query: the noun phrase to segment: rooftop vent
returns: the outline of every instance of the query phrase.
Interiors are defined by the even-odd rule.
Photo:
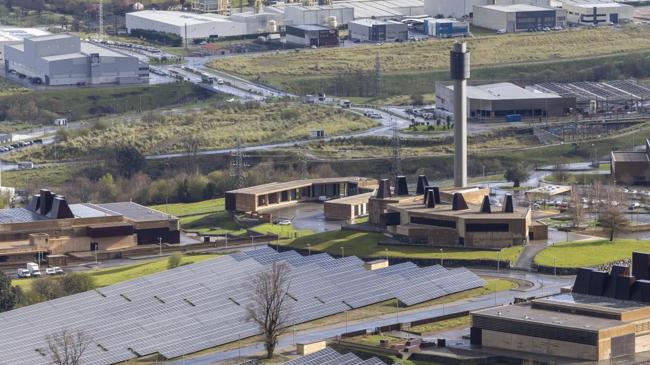
[[[468,209],[468,206],[462,194],[460,193],[454,193],[452,203],[452,209],[453,211],[464,210]]]
[[[379,181],[379,185],[376,197],[379,198],[387,198],[391,197],[390,184],[389,180],[387,179],[382,179]]]
[[[480,211],[482,213],[491,213],[491,210],[490,199],[488,195],[485,195],[483,199]]]
[[[408,190],[407,181],[405,176],[397,176],[396,179],[396,195],[400,196],[409,195]]]
[[[514,213],[514,209],[513,198],[511,194],[507,194],[505,197],[505,202],[503,210],[504,213]]]
[[[428,185],[428,180],[426,176],[424,175],[419,175],[418,178],[416,190],[416,195],[420,195],[425,194],[425,190]]]

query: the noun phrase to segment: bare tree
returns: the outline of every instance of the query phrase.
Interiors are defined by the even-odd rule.
[[[628,225],[628,221],[625,217],[625,215],[621,208],[617,206],[610,205],[606,207],[599,213],[598,222],[602,227],[609,230],[609,240],[613,241],[615,234],[621,231]]]
[[[290,284],[290,267],[285,263],[274,263],[271,268],[255,275],[251,282],[251,293],[253,298],[252,303],[247,307],[247,314],[248,320],[256,323],[262,332],[264,336],[265,347],[268,359],[272,358],[279,338],[288,328],[291,309],[290,296],[288,295]]]
[[[59,332],[45,336],[48,346],[48,353],[53,365],[78,365],[82,364],[81,359],[84,353],[88,347],[91,341],[90,337],[81,331],[66,329],[64,329]]]
[[[573,227],[579,227],[581,223],[584,219],[584,209],[582,199],[582,194],[578,186],[576,184],[572,187],[570,199],[571,201],[569,205],[569,213],[572,219]]]

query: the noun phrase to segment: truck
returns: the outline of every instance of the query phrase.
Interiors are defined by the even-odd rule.
[[[350,108],[351,106],[351,101],[346,99],[343,99],[339,101],[339,106],[342,108]]]
[[[26,263],[26,268],[29,272],[32,277],[39,277],[42,275],[38,264],[36,263],[30,262],[32,263]]]

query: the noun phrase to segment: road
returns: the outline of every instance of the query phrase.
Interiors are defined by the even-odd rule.
[[[384,315],[373,318],[343,323],[300,331],[290,331],[280,339],[278,346],[279,351],[293,350],[295,343],[310,342],[332,338],[347,332],[373,329],[398,322],[408,322],[447,314],[488,308],[497,305],[504,305],[512,303],[516,297],[522,297],[541,296],[558,293],[562,287],[572,284],[574,277],[550,276],[518,271],[474,270],[477,274],[531,281],[535,285],[527,291],[515,290],[495,293],[447,304],[413,310],[399,309],[393,314]],[[189,358],[185,358],[170,363],[176,365],[204,365],[213,364],[220,361],[236,359],[243,356],[249,356],[263,352],[263,343],[258,343],[231,350],[201,355]]]

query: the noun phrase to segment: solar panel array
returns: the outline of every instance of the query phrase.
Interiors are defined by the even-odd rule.
[[[137,357],[158,353],[169,359],[252,336],[260,333],[255,324],[246,321],[246,308],[252,301],[248,288],[253,275],[269,269],[273,262],[285,261],[290,267],[290,294],[292,298],[291,322],[297,324],[383,301],[396,298],[406,305],[411,305],[461,291],[484,286],[484,281],[468,270],[462,268],[449,270],[439,266],[420,268],[410,262],[368,272],[363,267],[363,261],[355,257],[334,258],[326,254],[302,256],[294,251],[280,252],[267,248],[233,254],[155,274],[107,287],[14,310],[0,314],[0,365],[47,364],[45,335],[57,332],[64,328],[82,331],[92,337],[92,343],[83,359],[84,364],[113,364]]]
[[[577,101],[582,102],[591,100],[604,101],[650,100],[650,87],[644,85],[632,80],[614,80],[616,81],[598,82],[583,82],[565,83],[547,82],[534,85],[535,88],[545,92],[555,93],[562,96],[569,97],[576,97]]]
[[[282,365],[385,365],[387,364],[375,357],[365,360],[362,359],[352,353],[341,354],[327,346],[325,349],[285,363]]]

